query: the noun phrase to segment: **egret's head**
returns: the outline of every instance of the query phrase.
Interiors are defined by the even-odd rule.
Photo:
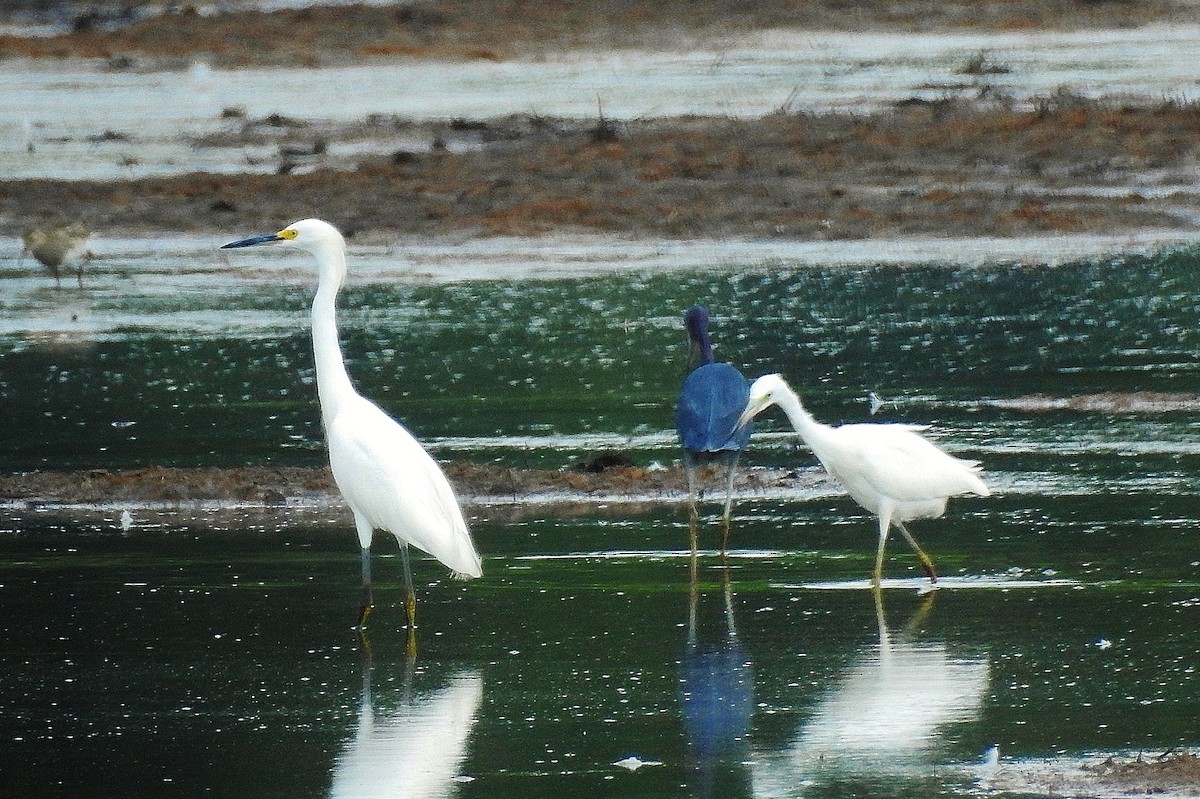
[[[255,236],[226,244],[221,248],[238,248],[277,243],[293,246],[312,253],[332,244],[344,247],[344,240],[340,233],[330,224],[318,219],[305,219],[292,224],[277,233]]]
[[[747,406],[738,420],[738,427],[745,425],[759,413],[777,402],[778,397],[790,389],[779,373],[764,375],[758,378],[751,384]]]

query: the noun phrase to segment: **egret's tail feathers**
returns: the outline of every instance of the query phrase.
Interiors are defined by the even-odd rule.
[[[458,581],[467,581],[481,576],[481,573],[477,575],[456,571],[451,571],[451,579]]]
[[[983,467],[976,462],[970,470],[970,491],[977,495],[985,497],[990,496],[991,493],[989,487],[977,476],[983,472]]]

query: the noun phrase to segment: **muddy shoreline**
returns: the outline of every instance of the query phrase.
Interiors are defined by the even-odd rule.
[[[850,3],[839,0],[792,0],[780,3],[715,2],[697,3],[686,0],[535,3],[527,0],[438,0],[382,6],[315,7],[264,12],[236,0],[223,2],[224,13],[209,13],[206,4],[163,4],[104,1],[67,4],[30,0],[7,4],[0,20],[14,24],[54,23],[57,36],[0,35],[0,58],[91,58],[108,60],[114,68],[175,69],[198,57],[222,68],[246,66],[320,66],[398,57],[501,60],[536,57],[567,49],[683,49],[741,34],[779,28],[838,31],[1027,30],[1116,29],[1195,21],[1198,8],[1186,0],[1044,2],[1040,0],[1000,0],[988,3],[873,0]]]
[[[217,502],[269,507],[293,504],[338,504],[342,500],[328,468],[259,466],[186,468],[157,466],[122,470],[97,469],[70,471],[51,470],[0,475],[0,503],[31,505],[146,505],[166,503]],[[603,456],[564,469],[523,469],[457,460],[442,466],[463,501],[474,504],[509,503],[558,497],[609,499],[616,497],[645,502],[679,502],[686,497],[686,479],[679,465],[662,468],[636,465],[617,455],[614,466],[604,466]],[[763,492],[824,484],[828,478],[817,469],[775,469],[740,468],[736,486],[739,491]],[[709,466],[700,472],[708,500],[724,491],[724,469]]]
[[[100,237],[181,231],[220,235],[271,230],[308,215],[327,218],[354,237],[545,235],[578,232],[633,238],[730,238],[839,241],[919,236],[1015,236],[1162,231],[1193,234],[1200,228],[1200,104],[1185,98],[1084,98],[1064,89],[1029,103],[1008,99],[989,79],[1008,65],[984,52],[965,60],[944,99],[910,98],[878,111],[816,114],[793,111],[783,97],[777,111],[759,118],[695,117],[632,119],[560,119],[524,114],[485,119],[414,120],[379,114],[346,124],[274,114],[254,119],[238,108],[223,109],[219,133],[178,139],[193,151],[270,152],[238,174],[201,174],[105,181],[31,179],[0,181],[0,234],[12,236],[46,219],[81,219]],[[1195,23],[1200,16],[1193,3],[874,3],[696,4],[679,0],[661,3],[551,4],[471,0],[390,7],[317,8],[272,12],[153,14],[126,24],[76,23],[76,31],[54,36],[0,36],[0,59],[88,59],[111,70],[184,69],[197,60],[219,67],[361,63],[401,59],[497,60],[592,49],[708,47],[739,34],[779,27],[814,31],[1118,29],[1157,23]],[[88,147],[137,151],[137,130],[98,130],[86,137]],[[124,5],[99,3],[100,14],[116,15]]]
[[[270,136],[281,152],[275,174],[197,174],[120,181],[24,180],[0,182],[0,232],[15,237],[30,223],[49,218],[83,219],[96,236],[176,231],[229,235],[231,231],[273,230],[295,219],[316,216],[331,220],[350,235],[497,236],[584,233],[633,237],[827,240],[831,241],[922,236],[964,237],[1137,232],[1151,229],[1191,234],[1200,228],[1200,192],[1196,192],[1200,138],[1200,105],[1166,102],[1143,106],[1060,95],[1024,111],[992,101],[916,102],[867,115],[778,113],[757,119],[697,118],[583,122],[520,116],[496,120],[456,120],[422,126],[432,146],[423,152],[398,147],[391,155],[349,159],[318,155],[307,159],[302,172],[287,167],[290,152],[379,135],[399,125],[411,137],[410,122],[383,119],[335,128],[298,120],[251,120],[234,125],[230,137],[258,141]],[[445,142],[468,137],[479,144],[454,153]]]

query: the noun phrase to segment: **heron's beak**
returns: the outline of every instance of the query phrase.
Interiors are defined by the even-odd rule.
[[[221,246],[222,249],[229,248],[239,248],[280,241],[285,240],[277,234],[266,234],[235,241]]]
[[[769,397],[764,396],[762,397],[751,397],[747,406],[739,418],[735,429],[739,429],[751,421],[756,415],[774,403]]]

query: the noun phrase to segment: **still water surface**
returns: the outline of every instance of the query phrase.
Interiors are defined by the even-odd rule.
[[[889,549],[889,586],[878,601],[864,588],[872,557],[874,520],[829,488],[790,498],[741,496],[728,569],[708,550],[690,580],[684,514],[673,505],[470,507],[486,577],[468,584],[451,582],[430,562],[417,563],[421,620],[415,662],[407,659],[393,545],[379,541],[381,593],[368,647],[353,632],[358,564],[347,512],[339,507],[135,507],[133,529],[120,533],[120,508],[3,507],[0,525],[0,793],[59,797],[95,789],[149,795],[288,796],[936,796],[974,793],[982,751],[993,742],[1010,759],[1197,745],[1200,433],[1190,406],[1163,413],[1090,412],[1010,400],[1101,392],[1198,392],[1194,251],[1187,248],[1044,265],[1011,263],[824,266],[776,260],[720,269],[643,270],[542,280],[400,281],[378,277],[353,282],[344,295],[343,340],[357,384],[431,443],[437,455],[558,469],[607,445],[646,463],[675,459],[671,403],[683,371],[682,311],[694,301],[711,306],[720,355],[753,374],[782,369],[822,420],[865,420],[867,389],[892,400],[882,417],[926,424],[947,449],[984,460],[993,497],[955,499],[946,518],[913,526],[945,576],[944,590],[918,597],[919,571],[902,546]],[[0,310],[0,408],[12,432],[0,445],[6,468],[118,468],[145,465],[321,464],[323,459],[304,310],[311,294],[306,275],[230,287],[144,293],[120,287],[191,279],[132,259],[88,290],[14,292]],[[774,415],[759,426],[747,463],[815,467]],[[21,320],[69,303],[101,325],[23,332]],[[712,506],[701,542],[716,542]]]

